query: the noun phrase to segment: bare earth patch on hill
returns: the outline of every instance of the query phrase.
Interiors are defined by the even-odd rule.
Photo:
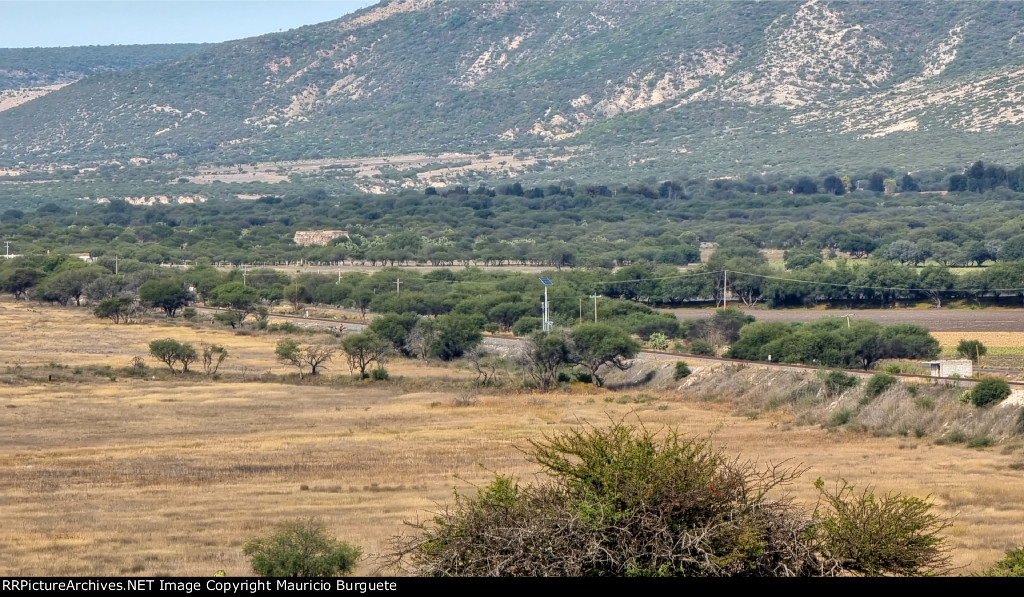
[[[38,98],[66,86],[68,83],[38,87],[34,87],[6,90],[0,90],[0,112],[10,109]]]

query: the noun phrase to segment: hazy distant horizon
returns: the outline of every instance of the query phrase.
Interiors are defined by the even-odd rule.
[[[54,0],[16,1],[0,0],[0,48],[59,47],[178,43],[213,43],[271,33],[338,18],[360,8],[374,4],[376,0]]]

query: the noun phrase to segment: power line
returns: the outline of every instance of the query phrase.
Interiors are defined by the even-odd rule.
[[[991,292],[1024,292],[1024,288],[984,288],[940,289],[917,287],[893,287],[867,286],[824,282],[804,280],[785,278],[780,276],[775,276],[730,270],[726,270],[731,273],[766,279],[814,285],[819,285],[857,289],[886,290],[916,291],[929,292],[974,292],[978,291]]]
[[[1011,292],[1024,293],[1024,287],[1018,288],[972,288],[946,289],[915,287],[897,287],[873,286],[795,279],[785,277],[723,269],[713,271],[625,280],[612,280],[597,282],[598,286],[609,286],[621,284],[649,282],[709,276],[716,276],[728,273],[777,281],[818,286],[826,286],[862,290],[899,291],[910,291],[940,293],[977,292]],[[481,280],[432,280],[421,278],[413,281],[429,284],[448,283],[452,284],[463,283],[477,283],[500,282],[500,280],[493,281]],[[549,300],[559,300],[578,299],[581,295],[571,296],[550,296]],[[248,276],[271,276],[280,274],[269,272],[260,272],[244,274]],[[585,294],[584,298],[593,298],[593,295]]]
[[[630,283],[650,281],[655,281],[704,276],[709,276],[723,273],[725,270],[716,270],[718,271],[708,272],[659,277],[644,278],[629,280],[618,280],[603,282],[599,284],[615,284]]]

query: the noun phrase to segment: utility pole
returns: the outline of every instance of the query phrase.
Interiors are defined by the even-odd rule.
[[[542,328],[545,332],[549,331],[548,306],[549,308],[547,287],[545,284],[544,291],[544,296],[543,315],[544,319]]]
[[[597,323],[598,321],[598,313],[597,300],[599,295],[595,294],[589,296],[594,300],[594,322]]]
[[[723,308],[727,308],[727,270],[723,270]]]
[[[581,325],[582,323],[582,298],[580,298],[579,301],[579,321]]]
[[[6,247],[6,257],[10,259],[10,249],[9,251],[10,245],[10,241],[4,241],[4,243]]]
[[[243,281],[243,286],[246,286],[247,267],[244,263],[243,266],[243,275],[242,273]]]
[[[396,294],[400,294],[400,278],[396,278],[395,284],[396,286]]]
[[[115,255],[115,276],[118,275],[118,255]]]
[[[553,283],[547,278],[540,278],[540,280],[544,286],[543,311],[543,315],[542,330],[546,332],[550,331],[551,328],[549,318],[548,288]]]

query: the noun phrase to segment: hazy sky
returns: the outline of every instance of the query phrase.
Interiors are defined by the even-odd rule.
[[[125,44],[202,42],[218,42],[285,30],[309,24],[335,19],[356,9],[374,4],[374,0],[67,0],[0,0],[0,47],[40,47]]]

